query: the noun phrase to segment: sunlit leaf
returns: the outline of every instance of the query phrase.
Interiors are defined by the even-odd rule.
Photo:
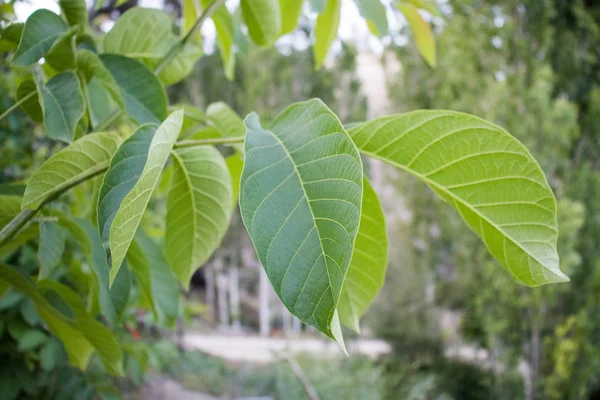
[[[302,7],[305,0],[279,0],[280,9],[281,15],[281,35],[283,35],[294,31],[298,23],[298,21],[302,13]]]
[[[416,7],[410,3],[403,2],[398,3],[398,7],[405,17],[408,22],[420,52],[423,57],[431,67],[435,67],[436,63],[436,52],[435,39],[429,23],[425,21],[419,13]]]
[[[377,195],[369,183],[367,179],[363,179],[363,189],[362,212],[359,228],[350,265],[346,277],[338,306],[339,319],[342,324],[354,330],[359,333],[359,321],[383,285],[387,268],[388,244],[385,219]]]
[[[474,232],[481,238],[497,261],[511,273],[516,280],[527,285],[536,286],[548,283],[569,281],[566,275],[560,271],[556,246],[557,238],[556,205],[554,196],[540,167],[523,145],[498,126],[469,115],[450,111],[418,111],[410,113],[381,118],[354,126],[348,132],[362,153],[380,159],[412,174],[424,181],[443,199],[455,208]]]
[[[240,187],[240,181],[243,168],[243,161],[238,155],[232,155],[226,158],[226,164],[230,174],[232,183],[232,207],[236,207],[238,202]]]
[[[192,71],[195,64],[200,58],[204,54],[202,48],[190,43],[188,43],[178,55],[158,74],[160,81],[166,86],[175,84],[175,83],[179,82],[188,76]],[[151,67],[155,67],[159,64],[156,62],[149,63]],[[174,36],[172,40],[176,40]]]
[[[275,120],[269,130],[262,128],[256,115],[252,114],[246,118],[246,154],[240,189],[240,207],[243,220],[262,264],[276,292],[286,307],[303,322],[316,328],[333,338],[343,347],[338,315],[336,311],[360,222],[362,193],[362,163],[356,148],[335,115],[318,99],[288,107]]]
[[[36,209],[44,199],[51,197],[73,185],[106,170],[110,160],[120,143],[120,137],[114,132],[103,132],[86,135],[52,156],[38,169],[34,173],[28,182],[22,202],[22,208]]]
[[[273,44],[279,36],[281,31],[281,20],[279,4],[279,0],[241,0],[242,17],[247,27],[251,39],[259,46],[269,46]]]
[[[334,41],[337,37],[338,27],[339,29],[341,6],[341,0],[328,0],[324,10],[317,18],[315,29],[315,41],[313,49],[314,52],[316,68],[319,69],[325,60]]]
[[[416,8],[424,10],[435,16],[441,16],[440,10],[439,9],[435,1],[436,0],[403,0],[414,5]]]
[[[202,266],[219,246],[227,230],[233,209],[231,205],[232,193],[231,179],[225,161],[219,151],[214,146],[201,146],[177,149],[173,152],[174,170],[167,202],[167,215],[165,239],[165,253],[168,261],[183,285],[187,290],[192,275],[196,269]]]
[[[38,280],[40,280],[48,278],[60,262],[65,248],[65,236],[59,225],[54,222],[43,221],[39,223],[40,231],[40,244],[38,252],[38,257],[40,262],[40,266]]]
[[[235,69],[235,55],[234,51],[235,37],[235,32],[233,19],[226,6],[223,4],[213,12],[212,17],[217,33],[217,40],[226,78],[232,80],[234,79]],[[212,1],[208,0],[202,0],[203,8],[207,8]]]
[[[194,25],[197,19],[201,14],[202,11],[201,0],[183,0],[181,4],[182,4],[182,16],[181,37],[185,36],[191,29]],[[192,42],[198,45],[202,44],[202,37],[201,33],[198,29],[191,37]]]
[[[27,66],[33,64],[46,55],[54,43],[68,28],[64,21],[57,15],[50,11],[45,9],[41,9],[32,13],[28,18],[25,24],[19,45],[12,61],[13,66]]]

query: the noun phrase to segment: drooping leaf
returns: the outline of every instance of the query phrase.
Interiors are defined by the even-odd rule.
[[[86,91],[89,98],[94,100],[89,102],[90,123],[95,130],[104,121],[111,117],[117,106],[117,105],[112,99],[110,94],[99,80],[98,78],[94,77],[87,83]],[[119,94],[120,96],[120,89]]]
[[[409,24],[418,47],[421,54],[430,66],[435,67],[436,63],[436,52],[435,39],[430,25],[422,18],[417,9],[413,4],[405,2],[400,2],[397,6],[404,15]]]
[[[121,109],[125,109],[125,105],[121,93],[120,89],[116,81],[108,69],[104,65],[97,55],[91,51],[84,49],[80,49],[76,55],[76,59],[78,71],[80,71],[87,85],[94,77],[104,87],[114,101],[119,105]]]
[[[121,91],[121,95],[125,103],[125,108],[129,116],[140,125],[148,122],[159,123],[165,119],[167,114],[167,98],[166,93],[162,85],[150,70],[139,61],[119,55],[105,54],[100,56],[101,60],[112,75],[119,86]]]
[[[62,72],[49,80],[46,84],[39,87],[41,95],[41,102],[44,118],[44,127],[47,136],[53,139],[67,142],[71,142],[75,134],[75,130],[79,121],[83,117],[85,110],[85,104],[79,81],[74,73],[70,72]]]
[[[161,82],[166,86],[172,85],[186,78],[192,71],[195,64],[200,58],[204,54],[202,48],[191,43],[187,43],[182,50],[158,75]],[[150,62],[149,65],[154,69],[158,64],[158,62]],[[172,43],[176,40],[174,36]]]
[[[222,102],[211,103],[206,110],[206,119],[219,133],[223,137],[243,137],[246,130],[244,123],[237,113],[226,104]],[[244,146],[240,143],[233,146],[242,155],[244,151]]]
[[[313,49],[314,52],[316,68],[319,69],[325,60],[334,41],[336,39],[340,21],[341,5],[341,0],[327,0],[326,8],[324,10],[317,18],[315,29],[315,41]]]
[[[388,31],[388,24],[385,6],[381,2],[380,0],[355,0],[361,16],[367,20],[374,29],[377,36],[381,37],[386,35]]]
[[[39,102],[39,98],[36,85],[34,81],[29,79],[22,82],[19,86],[17,90],[17,99],[20,100],[27,96],[31,95],[31,97],[27,100],[21,104],[21,108],[36,122],[43,122],[43,113]]]
[[[337,308],[347,270],[350,263],[354,241],[359,227],[362,195],[362,164],[356,148],[335,115],[318,99],[290,106],[276,118],[269,130],[262,128],[256,115],[252,114],[246,118],[246,154],[240,188],[240,207],[243,220],[262,264],[276,292],[286,307],[303,322],[316,328],[333,338],[343,347]]]
[[[110,159],[120,144],[120,138],[115,132],[105,132],[86,135],[52,156],[33,174],[28,183],[22,202],[22,208],[36,209],[44,199],[51,197],[80,181],[102,172],[108,167]]]
[[[183,0],[181,4],[182,4],[182,16],[181,37],[185,36],[191,29],[202,12],[201,0]],[[197,45],[200,45],[202,42],[202,38],[201,33],[198,29],[191,37],[191,41]]]
[[[72,27],[64,33],[55,41],[45,57],[46,62],[57,72],[74,69],[76,65],[75,60],[75,36],[78,31],[79,27]]]
[[[227,230],[232,213],[231,201],[232,197],[232,188],[231,179],[225,161],[219,151],[214,146],[202,146],[177,149],[173,152],[174,168],[167,203],[167,215],[165,239],[165,254],[169,263],[185,288],[189,290],[189,284],[192,274],[207,261],[220,244]]]
[[[234,51],[235,37],[235,31],[233,19],[226,6],[223,4],[214,11],[212,15],[212,19],[214,23],[217,34],[217,40],[226,78],[232,80],[234,79],[235,69],[235,55]],[[212,1],[208,0],[202,0],[202,7],[207,8]]]
[[[387,268],[388,244],[385,219],[377,195],[366,178],[363,178],[363,189],[362,212],[359,228],[350,265],[346,277],[338,306],[339,319],[342,324],[354,330],[359,333],[359,321],[383,285]]]
[[[123,375],[122,362],[122,354],[121,347],[112,333],[108,328],[88,314],[84,304],[80,297],[70,288],[57,282],[46,280],[39,284],[40,289],[49,290],[54,291],[66,302],[73,312],[75,323],[85,337],[97,352],[104,366],[110,374],[117,375]]]
[[[70,26],[78,26],[82,33],[83,32],[88,23],[88,15],[87,8],[85,0],[59,0],[58,2],[61,9],[67,21]]]
[[[48,10],[44,9],[40,9],[32,13],[26,21],[20,41],[12,62],[13,66],[27,66],[33,64],[46,55],[54,43],[63,33],[67,31],[68,27],[59,16]]]
[[[178,103],[169,107],[169,111],[172,112],[178,109],[184,109],[184,119],[181,133],[180,138],[184,137],[190,133],[193,128],[200,124],[205,122],[206,118],[204,112],[199,108],[186,103]]]
[[[305,0],[279,0],[280,9],[281,17],[281,35],[283,35],[294,31],[298,23],[299,18],[302,13],[302,7]]]
[[[104,178],[99,198],[98,209],[98,224],[103,240],[107,240],[111,258],[111,282],[113,281],[126,254],[151,195],[158,182],[162,170],[180,132],[183,120],[183,110],[172,113],[157,129],[155,133],[147,131],[153,127],[142,127],[136,133],[137,137],[130,142],[131,137],[125,142],[132,145],[124,150],[122,146],[113,158],[109,170]],[[127,172],[125,166],[131,163],[131,156],[137,156],[144,159],[144,165],[140,176],[136,177],[139,172],[139,165],[137,164]],[[150,135],[152,140],[148,146],[147,141]],[[118,185],[118,190],[108,191]]]
[[[519,282],[532,286],[569,280],[560,270],[556,247],[557,237],[556,204],[554,196],[540,167],[524,146],[498,126],[469,115],[450,111],[418,111],[401,115],[386,117],[363,123],[350,129],[349,133],[362,153],[375,157],[410,173],[424,181],[443,199],[457,209],[467,224],[483,241],[491,253]]]
[[[65,236],[59,225],[53,222],[43,221],[39,223],[40,231],[40,244],[38,252],[38,256],[40,263],[40,268],[38,278],[38,280],[42,280],[48,278],[61,261],[65,246]]]
[[[32,300],[39,315],[51,332],[62,341],[69,357],[69,361],[84,371],[87,365],[93,350],[92,346],[72,320],[57,311],[54,307],[50,305],[42,295],[29,280],[15,269],[4,264],[0,264],[0,280],[12,286],[16,289]]]
[[[139,230],[136,235],[127,255],[128,263],[135,275],[143,295],[147,304],[149,304],[155,316],[158,321],[164,321],[170,325],[174,324],[178,315],[179,307],[179,286],[175,275],[168,264],[162,249],[155,241]]]
[[[279,36],[281,29],[281,18],[279,4],[279,0],[241,0],[241,9],[243,19],[248,29],[249,34],[254,43],[260,46],[269,46],[273,44]]]

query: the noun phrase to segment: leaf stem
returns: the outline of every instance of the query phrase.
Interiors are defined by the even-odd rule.
[[[0,120],[4,119],[6,117],[13,111],[21,105],[32,97],[38,92],[34,91],[33,91],[28,94],[20,99],[6,110],[5,112],[0,115]]]
[[[244,139],[243,135],[238,137],[213,138],[208,139],[194,140],[185,140],[175,143],[174,148],[180,148],[201,146],[206,145],[226,144],[230,144],[243,143]]]

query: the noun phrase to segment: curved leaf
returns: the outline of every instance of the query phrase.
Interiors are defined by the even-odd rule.
[[[350,129],[349,134],[363,154],[369,155],[391,164],[416,176],[425,182],[443,199],[456,208],[470,228],[482,239],[491,253],[519,282],[535,287],[547,283],[568,281],[566,275],[560,271],[556,246],[557,238],[556,205],[553,194],[540,167],[524,146],[498,126],[467,114],[447,111],[417,111],[401,115],[381,118],[360,124]]]
[[[237,113],[226,104],[222,102],[211,103],[206,110],[206,119],[209,123],[212,126],[217,130],[222,137],[243,137],[246,130],[244,123]],[[241,154],[243,154],[244,150],[243,144],[235,144],[233,147]]]
[[[19,22],[15,22],[3,28],[0,32],[0,41],[1,47],[3,51],[7,51],[15,49],[19,44],[24,28],[25,23]]]
[[[116,81],[108,69],[104,65],[96,53],[86,49],[80,49],[76,55],[76,61],[78,70],[82,75],[87,85],[94,77],[107,91],[113,100],[118,104],[120,108],[125,109],[125,105],[121,93],[120,89]]]
[[[167,203],[167,215],[165,239],[166,258],[187,291],[192,274],[207,261],[220,244],[227,230],[232,213],[231,201],[232,197],[232,187],[231,178],[224,159],[218,150],[213,145],[178,149],[173,152],[174,168]]]
[[[343,344],[336,310],[351,256],[360,221],[362,192],[362,164],[356,148],[335,115],[318,99],[294,105],[285,110],[275,119],[269,131],[261,127],[256,114],[246,117],[246,157],[241,178],[240,197],[241,215],[262,264],[276,292],[286,307],[303,322],[316,328]]]
[[[378,199],[377,195],[366,178],[363,178],[363,189],[362,212],[359,228],[350,265],[346,277],[338,306],[339,317],[342,324],[354,330],[359,333],[359,320],[364,314],[369,306],[375,298],[384,283],[387,268],[388,248],[388,242],[385,218]]]
[[[162,85],[154,75],[145,65],[138,61],[133,59],[118,55],[108,54],[100,55],[101,60],[112,75],[119,86],[121,91],[121,95],[125,103],[125,108],[129,116],[140,125],[149,122],[159,123],[165,119],[167,114],[167,98],[166,93]]]
[[[430,66],[435,67],[436,63],[436,52],[435,39],[429,23],[425,21],[419,13],[416,7],[412,3],[400,2],[397,6],[404,15],[409,24],[418,47],[421,54]]]
[[[98,174],[106,169],[112,156],[119,146],[120,138],[115,132],[104,132],[86,135],[52,156],[33,174],[28,183],[22,201],[22,208],[35,209],[47,198],[53,196],[74,184],[84,179]]]
[[[65,237],[63,232],[59,225],[53,222],[42,221],[39,225],[40,227],[40,244],[38,252],[38,256],[40,263],[38,281],[49,277],[55,268],[60,263],[65,246]]]
[[[241,8],[243,20],[247,26],[250,37],[258,46],[269,46],[273,44],[279,36],[281,29],[281,20],[279,4],[278,0],[241,0]]]
[[[21,107],[34,121],[39,122],[43,122],[43,113],[39,101],[39,96],[37,92],[37,87],[34,81],[29,79],[22,82],[19,86],[17,90],[17,99],[20,100],[29,95],[35,93],[27,100],[21,104]]]
[[[182,23],[180,35],[183,37],[189,32],[194,25],[197,19],[201,14],[202,11],[201,0],[184,0],[181,2],[182,10]],[[192,42],[198,45],[202,44],[202,37],[201,33],[198,29],[191,37]]]
[[[377,36],[381,37],[387,34],[388,30],[388,23],[385,6],[382,4],[380,0],[355,0],[361,16],[366,19],[372,29]]]
[[[53,139],[68,142],[72,142],[77,125],[83,116],[85,109],[85,104],[79,81],[73,72],[63,72],[50,79],[46,84],[39,87],[41,98],[41,102],[44,118],[44,127],[47,136]]]
[[[233,19],[226,6],[223,4],[214,11],[211,17],[215,25],[215,28],[217,32],[217,41],[224,69],[225,75],[229,80],[233,80],[235,72],[235,55],[234,51],[235,35],[235,31]],[[206,8],[211,4],[211,0],[202,0],[202,7]]]
[[[88,15],[87,8],[85,0],[59,0],[58,3],[67,21],[70,26],[79,26],[79,28],[82,32],[87,26],[88,22]]]
[[[179,82],[188,76],[192,71],[195,64],[200,58],[204,54],[202,48],[187,42],[182,51],[157,75],[162,83],[167,86]],[[158,65],[158,61],[153,63],[149,63],[152,68],[154,68]],[[174,43],[176,39],[173,35],[173,40],[169,43]]]
[[[75,36],[78,31],[79,27],[72,27],[57,39],[52,46],[45,57],[46,62],[57,72],[63,71],[71,69],[75,69],[76,64],[75,61]]]
[[[122,263],[153,191],[157,184],[162,170],[180,132],[183,120],[183,111],[181,110],[173,113],[161,124],[153,135],[149,147],[142,141],[139,149],[128,150],[129,155],[119,149],[114,157],[109,170],[105,176],[100,193],[98,209],[99,213],[99,228],[104,241],[108,230],[108,241],[111,258],[111,268],[110,277],[113,282]],[[127,173],[121,162],[133,155],[145,158],[144,166],[139,178],[135,178],[135,171]],[[107,200],[110,189],[108,185],[112,188],[118,187],[119,197],[125,192],[122,202],[114,198],[110,201]],[[135,182],[129,191],[124,185],[129,186],[131,182]],[[126,174],[126,179],[119,178],[119,174]]]
[[[294,31],[298,23],[298,21],[302,13],[302,7],[305,0],[279,0],[280,10],[281,14],[281,35],[283,35]]]
[[[54,43],[63,33],[67,31],[68,27],[59,16],[48,10],[44,9],[40,9],[32,13],[28,18],[25,24],[19,45],[12,61],[13,66],[27,66],[33,64],[46,55]]]
[[[341,6],[341,0],[327,0],[326,8],[317,18],[315,29],[315,41],[313,49],[314,53],[316,68],[319,69],[325,60],[334,41],[337,37],[338,27],[339,29]]]

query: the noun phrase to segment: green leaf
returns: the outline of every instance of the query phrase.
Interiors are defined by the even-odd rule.
[[[54,196],[83,180],[103,172],[108,167],[110,159],[117,149],[121,139],[115,132],[104,132],[86,135],[52,156],[34,173],[28,182],[22,202],[22,208],[35,209],[46,199]]]
[[[15,237],[14,237],[0,248],[0,256],[8,255],[32,239],[37,237],[38,231],[37,223],[31,223],[20,230]],[[0,228],[1,228],[8,224],[14,217],[18,215],[21,210],[20,204],[22,199],[20,196],[12,195],[0,195]]]
[[[179,312],[179,286],[177,280],[166,259],[161,246],[160,246],[140,230],[136,234],[127,255],[128,263],[135,275],[141,290],[145,302],[150,305],[157,321],[163,321],[171,327],[175,322]]]
[[[94,77],[104,87],[114,101],[118,104],[121,109],[125,109],[125,104],[119,87],[116,81],[108,69],[104,65],[98,56],[98,55],[91,51],[84,49],[80,49],[76,55],[77,68],[82,75],[87,85]]]
[[[333,338],[343,347],[338,316],[336,311],[360,222],[362,193],[362,163],[356,148],[335,115],[318,99],[290,106],[276,118],[270,130],[262,128],[255,113],[247,117],[246,156],[241,180],[240,197],[241,215],[262,264],[276,292],[286,307],[303,322],[316,328]]]
[[[181,4],[182,6],[182,16],[181,37],[185,36],[191,29],[194,25],[197,19],[201,14],[202,11],[201,0],[182,0]],[[191,37],[192,42],[198,45],[202,44],[202,36],[199,28]]]
[[[310,8],[311,6],[312,11],[319,13],[323,12],[325,9],[327,0],[309,0]]]
[[[97,351],[104,366],[110,374],[117,375],[123,375],[122,362],[122,352],[118,342],[110,330],[87,313],[83,302],[79,296],[70,288],[57,282],[45,280],[39,284],[40,289],[51,290],[58,294],[70,307],[74,315],[74,319],[77,326],[89,342]]]
[[[374,29],[377,36],[381,37],[386,35],[388,31],[388,24],[385,6],[378,0],[355,0],[361,16],[369,22]]]
[[[67,21],[70,26],[78,26],[82,33],[88,25],[88,15],[87,8],[85,0],[59,0],[58,2],[61,9]]]
[[[243,168],[243,161],[238,155],[232,155],[226,158],[226,163],[229,173],[231,177],[232,185],[232,208],[236,206],[238,202],[240,187],[240,181]]]
[[[126,254],[151,195],[158,182],[162,170],[181,130],[184,112],[180,110],[171,114],[152,136],[151,144],[146,148],[143,142],[138,150],[132,154],[146,158],[142,172],[138,179],[132,177],[133,173],[126,174],[120,162],[132,156],[129,149],[128,154],[119,150],[111,162],[109,170],[105,176],[100,193],[98,209],[99,211],[98,224],[102,236],[105,241],[107,229],[110,254],[112,259],[110,277],[112,283]],[[133,187],[127,191],[121,202],[107,200],[107,187],[128,185],[133,179],[135,179]],[[119,188],[120,196],[126,191]],[[122,178],[119,174],[125,174]],[[115,211],[115,205],[119,206]]]
[[[38,252],[38,257],[40,262],[40,266],[38,280],[42,280],[48,278],[60,262],[65,248],[65,236],[59,225],[53,222],[43,221],[39,223],[40,231],[40,244]]]
[[[75,59],[75,36],[78,31],[78,27],[72,27],[58,38],[54,43],[48,52],[45,58],[46,62],[57,72],[63,71],[71,69],[75,69],[76,64]]]
[[[298,21],[302,13],[302,7],[305,0],[279,0],[280,11],[281,25],[281,30],[280,34],[283,35],[294,31],[298,23]]]
[[[403,0],[414,5],[416,8],[425,10],[426,11],[435,16],[441,16],[441,14],[435,1],[433,0]]]
[[[233,19],[226,6],[223,4],[214,11],[212,15],[212,19],[214,23],[217,34],[217,41],[223,65],[226,78],[231,81],[234,79],[235,71],[235,55],[234,51],[235,35],[235,31]],[[211,0],[202,0],[202,7],[206,8],[211,4]]]
[[[339,29],[341,6],[341,0],[327,0],[326,8],[317,18],[315,29],[315,42],[313,48],[316,68],[319,69],[325,60],[334,41],[337,37],[338,27]]]
[[[169,107],[170,112],[180,109],[184,109],[184,119],[181,133],[180,138],[185,137],[193,129],[198,125],[204,123],[206,120],[204,112],[199,108],[186,103],[178,103]]]
[[[241,4],[242,18],[247,26],[250,37],[258,46],[269,46],[273,44],[279,36],[281,31],[281,20],[279,4],[279,0],[241,0]]]
[[[200,58],[204,54],[202,48],[190,43],[187,43],[179,54],[160,72],[158,76],[161,82],[166,86],[175,84],[175,83],[179,82],[188,76],[192,71],[195,64]],[[150,63],[153,68],[158,66],[158,62]],[[173,41],[177,40],[173,36]]]
[[[83,116],[85,111],[85,104],[79,81],[73,72],[62,72],[49,80],[46,84],[39,87],[41,95],[41,102],[44,118],[44,127],[47,136],[53,139],[68,142],[72,142],[77,125]]]
[[[48,10],[44,9],[40,9],[32,13],[26,21],[20,41],[12,62],[13,66],[27,66],[33,64],[46,55],[54,43],[68,28],[64,22],[59,16]]]
[[[424,181],[443,199],[456,208],[467,224],[484,242],[491,254],[520,282],[533,287],[547,283],[568,281],[567,276],[559,270],[559,260],[556,248],[557,236],[556,207],[555,199],[542,171],[527,149],[500,127],[470,115],[448,111],[417,111],[401,115],[386,117],[363,123],[350,129],[349,133],[362,153],[380,159],[412,174]]]
[[[123,260],[123,266],[118,271],[116,276],[113,280],[110,289],[112,302],[114,306],[117,317],[120,320],[124,312],[126,311],[129,300],[131,288],[131,277],[127,263]]]
[[[363,189],[362,212],[359,228],[350,265],[346,277],[338,306],[339,317],[342,324],[354,330],[359,333],[359,320],[364,314],[369,306],[375,298],[384,283],[387,266],[388,250],[388,242],[385,218],[382,210],[377,195],[366,178],[363,178]]]
[[[55,369],[57,365],[60,365],[65,358],[65,353],[64,348],[60,341],[55,338],[49,338],[46,342],[42,347],[39,354],[40,360],[40,365],[43,371],[49,372]]]
[[[3,28],[0,32],[0,49],[3,51],[11,51],[17,48],[21,38],[24,26],[24,23],[20,22],[16,22],[18,23],[13,23]]]
[[[111,116],[117,106],[111,98],[110,94],[98,78],[94,77],[87,83],[86,90],[87,97],[94,100],[88,102],[89,108],[91,126],[95,129],[104,121]],[[119,90],[119,97],[120,95],[120,88]]]
[[[84,370],[88,364],[93,348],[89,342],[74,323],[50,305],[30,281],[15,269],[4,264],[0,264],[0,281],[6,282],[31,299],[34,303],[39,315],[49,330],[63,342],[71,363]]]
[[[161,59],[167,52],[170,40],[174,37],[172,30],[172,24],[167,14],[161,10],[146,8],[134,7],[125,12],[116,22],[112,29],[106,34],[103,44],[105,53],[119,54],[130,58],[145,59]]]
[[[431,67],[435,67],[436,63],[436,52],[435,39],[429,23],[425,21],[419,13],[417,9],[413,4],[402,2],[397,5],[399,9],[404,15],[410,26],[414,37],[420,52],[423,57]]]
[[[34,92],[34,94],[27,100],[21,104],[21,108],[36,122],[43,122],[43,113],[39,101],[39,97],[37,91],[37,87],[34,81],[29,79],[22,82],[19,86],[17,90],[17,99],[20,100]]]
[[[120,88],[122,97],[125,102],[125,108],[129,116],[140,125],[149,122],[159,123],[165,119],[167,115],[167,98],[165,90],[159,81],[149,69],[139,61],[118,55],[106,54],[100,56],[101,60],[112,75]]]
[[[232,192],[231,178],[224,159],[218,150],[212,145],[177,149],[173,152],[174,168],[167,203],[167,214],[165,238],[166,258],[187,291],[191,277],[197,268],[203,265],[219,246],[227,230],[233,210],[231,206]]]
[[[35,329],[31,329],[26,331],[23,335],[19,337],[18,344],[18,351],[23,352],[34,350],[39,347],[49,339],[45,333],[39,330]]]
[[[211,103],[206,110],[206,120],[219,132],[222,137],[240,137],[244,136],[246,129],[242,120],[237,113],[226,104],[222,102]],[[244,150],[243,144],[235,144],[233,147],[241,154],[243,154]]]

